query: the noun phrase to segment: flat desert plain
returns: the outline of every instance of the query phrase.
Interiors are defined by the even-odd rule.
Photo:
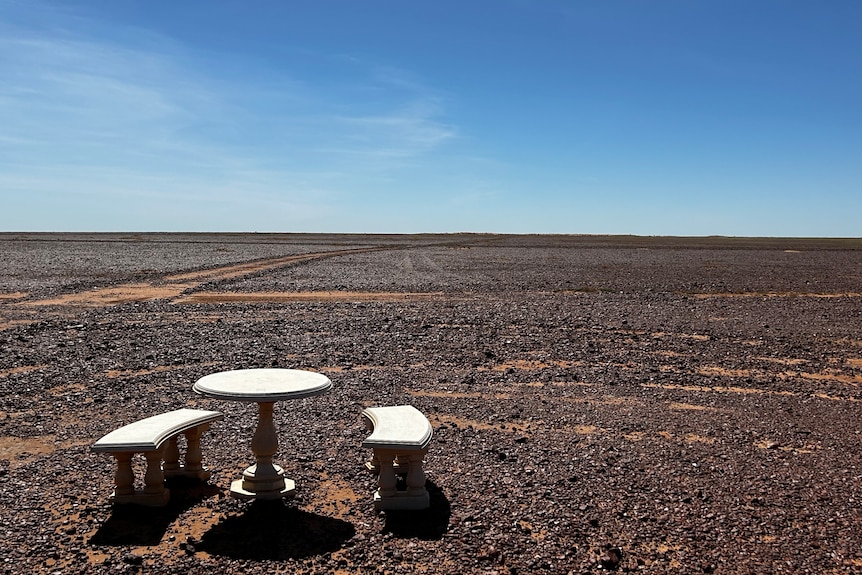
[[[862,573],[862,239],[675,238],[611,236],[200,234],[5,234],[0,239],[0,573],[423,573],[568,574],[606,571],[660,573]],[[213,473],[207,485],[173,485],[171,503],[164,508],[112,507],[114,459],[89,449],[100,436],[130,421],[182,407],[221,410],[225,415],[203,438],[204,463]],[[252,461],[250,445],[256,418],[255,404],[209,400],[191,392],[195,380],[218,371],[269,366],[322,372],[334,382],[328,394],[275,405],[280,447],[275,459],[298,484],[294,500],[251,503],[227,496],[230,485]],[[360,412],[365,406],[411,404],[426,414],[435,431],[425,464],[432,507],[425,512],[375,512]],[[145,463],[135,460],[139,487]]]

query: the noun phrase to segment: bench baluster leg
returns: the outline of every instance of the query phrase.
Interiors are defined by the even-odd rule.
[[[163,469],[165,476],[170,477],[177,474],[180,470],[179,457],[179,452],[176,435],[173,437],[169,438],[165,451]]]
[[[125,498],[134,495],[134,476],[131,465],[132,453],[126,452],[118,452],[113,454],[117,462],[117,467],[115,475],[115,494],[114,492],[115,501],[120,502]]]
[[[420,495],[426,492],[425,486],[426,478],[423,467],[423,453],[411,453],[408,457],[408,470],[406,478],[407,490],[410,495]]]
[[[144,479],[145,483],[144,492],[148,494],[159,493],[164,489],[163,481],[164,477],[161,467],[161,452],[157,450],[145,452],[145,456],[147,463],[147,467]]]
[[[395,453],[387,451],[374,449],[375,455],[379,461],[378,493],[381,498],[392,497],[396,495],[397,491],[397,478],[393,466]]]
[[[378,473],[380,468],[380,462],[375,450],[374,452],[373,450],[371,460],[367,461],[365,465],[368,470],[374,473]]]
[[[406,474],[408,471],[408,457],[403,454],[396,454],[394,464],[396,474]]]
[[[208,471],[203,469],[202,462],[201,437],[203,432],[209,429],[209,424],[205,424],[186,431],[185,435],[187,442],[187,446],[185,458],[185,475],[196,478],[202,481],[208,480],[212,474]]]
[[[144,479],[145,485],[143,493],[139,498],[139,502],[145,505],[156,506],[160,506],[167,503],[169,496],[169,492],[164,486],[164,474],[161,467],[161,462],[164,449],[145,452],[145,456],[147,461],[147,467]]]

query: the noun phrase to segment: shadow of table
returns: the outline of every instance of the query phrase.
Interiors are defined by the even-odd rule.
[[[208,530],[194,547],[198,551],[203,551],[215,556],[226,556],[234,559],[257,560],[274,560],[299,559],[331,553],[341,548],[355,533],[355,527],[350,523],[343,520],[311,513],[285,505],[281,500],[271,501],[255,501],[242,514],[228,517]]]

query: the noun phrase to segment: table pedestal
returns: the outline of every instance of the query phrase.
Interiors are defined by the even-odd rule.
[[[273,412],[274,402],[259,402],[259,415],[258,424],[252,440],[251,447],[257,461],[244,471],[242,478],[232,482],[230,492],[232,496],[242,499],[269,499],[292,498],[295,493],[295,482],[284,477],[284,472],[281,467],[273,463],[273,455],[278,451],[278,440],[273,420]]]
[[[241,479],[232,482],[230,495],[243,499],[276,499],[293,497],[295,490],[295,482],[284,477],[284,470],[273,463],[273,456],[278,450],[278,441],[273,419],[274,402],[308,398],[324,393],[332,387],[331,381],[322,374],[303,370],[268,368],[234,370],[215,373],[202,377],[193,386],[194,391],[209,398],[230,401],[254,402],[258,404],[258,422],[251,444],[251,449],[256,459],[255,463],[245,470]]]

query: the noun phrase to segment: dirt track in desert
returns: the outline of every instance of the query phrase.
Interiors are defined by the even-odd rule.
[[[294,572],[299,573],[583,573],[610,570],[654,573],[862,573],[862,240],[594,236],[203,234],[0,234],[0,530],[0,571],[40,573]],[[94,441],[120,424],[179,407],[218,409],[226,414],[204,438],[204,464],[214,472],[208,485],[175,487],[170,505],[161,509],[111,507],[114,460],[88,451]],[[226,496],[229,485],[251,461],[254,406],[199,398],[190,389],[198,378],[217,371],[258,367],[298,368],[325,373],[334,383],[329,394],[275,406],[281,446],[275,459],[298,484],[295,500],[252,505]],[[371,499],[376,480],[363,469],[361,409],[366,406],[412,403],[426,414],[436,430],[426,462],[433,507],[427,512],[375,514]]]

